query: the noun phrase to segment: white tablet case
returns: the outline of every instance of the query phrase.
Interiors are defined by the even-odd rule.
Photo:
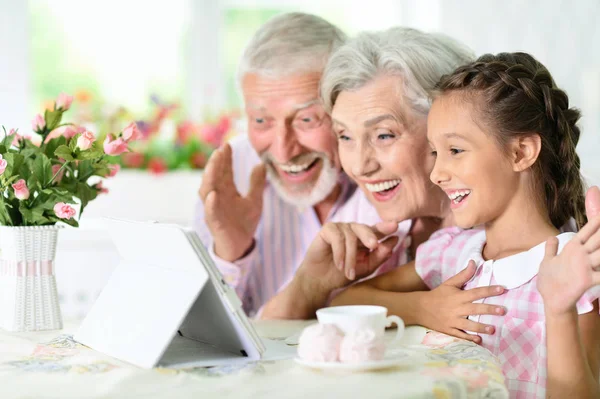
[[[264,351],[264,345],[245,315],[237,295],[223,280],[206,250],[195,233],[174,225],[134,222],[111,219],[107,221],[111,235],[120,255],[121,261],[75,335],[75,340],[93,349],[144,368],[159,366],[178,367],[212,366],[258,360]],[[288,350],[286,355],[281,357],[290,357],[294,352]]]

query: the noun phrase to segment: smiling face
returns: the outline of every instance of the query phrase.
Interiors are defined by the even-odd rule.
[[[519,174],[515,169],[495,138],[481,129],[475,121],[473,106],[468,102],[462,100],[459,93],[450,93],[442,96],[435,100],[429,113],[427,134],[432,150],[436,157],[434,169],[431,174],[431,180],[441,188],[451,200],[451,206],[456,224],[463,228],[467,228],[493,222],[506,212],[519,189]]]
[[[430,153],[426,138],[426,118],[413,111],[404,98],[402,90],[402,79],[397,76],[381,76],[357,90],[341,92],[337,98],[332,113],[334,132],[338,138],[338,148],[342,167],[351,178],[356,181],[374,205],[382,219],[400,221],[421,216],[439,216],[442,211],[444,200],[443,193],[429,181],[429,176],[434,160]]]
[[[318,99],[318,92],[320,73],[309,73],[290,77],[273,79],[254,74],[247,74],[242,81],[242,88],[248,120],[248,132],[251,143],[266,164],[271,182],[284,200],[298,206],[313,206],[325,199],[336,187],[339,174],[339,164],[336,149],[335,138],[331,132],[331,121]]]

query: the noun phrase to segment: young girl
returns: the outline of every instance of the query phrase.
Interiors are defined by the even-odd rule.
[[[409,291],[426,285],[433,292],[466,268],[476,268],[475,276],[464,285],[464,289],[497,285],[504,286],[504,294],[479,301],[493,306],[497,314],[470,316],[466,320],[487,324],[493,333],[480,336],[481,344],[495,354],[501,362],[512,398],[599,398],[600,320],[598,305],[600,273],[600,219],[595,218],[586,225],[583,185],[580,175],[580,162],[575,150],[580,133],[577,123],[580,113],[568,105],[568,96],[556,86],[547,69],[530,55],[522,53],[503,54],[487,55],[443,78],[428,117],[428,138],[436,161],[430,179],[448,194],[457,227],[440,230],[418,249],[415,263],[351,288],[339,296],[333,303],[350,303],[374,294],[373,288],[390,291]],[[581,231],[559,234],[559,228],[573,217]],[[412,305],[405,301],[389,312],[404,315]],[[425,310],[427,301],[419,301],[423,313],[440,312],[440,308]]]

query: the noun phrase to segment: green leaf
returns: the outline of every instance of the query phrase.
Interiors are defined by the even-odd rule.
[[[12,225],[12,221],[10,217],[10,215],[7,204],[5,204],[4,197],[0,196],[0,224],[5,226],[9,226]]]
[[[46,123],[46,128],[49,132],[50,131],[54,130],[60,123],[62,118],[63,111],[56,110],[54,111],[46,110],[44,115]]]
[[[8,153],[2,156],[7,162],[7,167],[3,175],[3,176],[8,177],[15,175],[20,170],[23,163],[24,159],[23,155],[16,153]]]
[[[7,151],[7,147],[5,145],[1,144],[0,145],[0,154],[5,154]]]
[[[81,201],[80,218],[84,209],[90,201],[96,198],[99,191],[85,183],[78,183],[76,192],[75,196]]]
[[[71,138],[68,144],[69,148],[74,152],[75,152],[77,148],[77,144],[78,138],[83,134],[77,134]]]
[[[22,162],[18,172],[19,176],[26,181],[28,181],[32,175],[31,170],[31,166],[32,162],[31,159],[27,159],[26,161]]]
[[[25,138],[24,143],[24,150],[20,150],[22,154],[27,157],[28,156],[22,153],[26,152],[31,155],[36,154],[41,152],[41,148],[34,144],[31,140]]]
[[[60,221],[61,222],[74,227],[79,227],[78,221],[73,218],[71,219],[59,219]]]
[[[92,165],[92,161],[90,160],[84,160],[79,162],[77,167],[78,173],[78,180],[81,182],[85,183],[89,177],[91,177],[94,173],[94,169]]]
[[[36,158],[33,164],[33,174],[38,182],[40,183],[42,188],[45,188],[50,182],[53,176],[51,163],[47,156],[43,154],[39,154]]]
[[[52,139],[47,143],[46,144],[44,148],[44,152],[48,158],[54,158],[56,149],[60,146],[66,144],[66,139],[64,136],[60,136],[60,137]]]
[[[50,223],[50,221],[44,214],[45,208],[44,210],[41,206],[37,206],[31,209],[27,208],[24,201],[20,203],[19,210],[23,218],[23,223],[26,225],[46,225]]]
[[[14,139],[14,135],[9,135],[5,133],[4,131],[5,135],[2,140],[1,143],[5,148],[10,148],[12,143]]]
[[[7,211],[10,216],[11,221],[13,226],[18,226],[23,224],[21,212],[20,214],[19,210],[20,202],[17,198],[11,197],[13,198],[4,198],[4,203],[5,201]]]
[[[81,153],[77,154],[76,159],[81,160],[90,160],[97,159],[101,158],[104,154],[100,151],[96,150],[89,149],[91,150],[82,151]]]
[[[67,161],[72,161],[75,159],[73,158],[71,149],[65,145],[61,145],[55,150],[54,154],[58,157],[65,159]]]
[[[19,178],[19,175],[13,175],[13,176],[9,178],[6,182],[6,186],[10,185],[11,184]]]
[[[43,201],[40,206],[47,210],[53,210],[54,206],[59,202],[70,203],[74,203],[73,196],[70,192],[63,190],[59,190],[55,188],[51,190],[44,190],[43,196],[45,196]],[[48,193],[46,191],[52,191]]]

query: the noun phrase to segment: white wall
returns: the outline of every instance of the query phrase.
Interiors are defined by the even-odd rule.
[[[582,134],[577,150],[582,160],[583,172],[592,183],[600,184],[600,0],[580,0],[576,1],[562,0],[490,0],[486,1],[468,0],[435,0],[419,1],[403,0],[403,9],[400,24],[418,28],[442,32],[461,40],[475,50],[477,54],[522,51],[530,53],[547,66],[559,86],[567,91],[572,106],[578,107],[582,112]],[[427,19],[430,14],[434,20]]]
[[[28,6],[26,0],[0,0],[0,125],[4,125],[7,129],[18,128],[22,131],[31,130],[29,121],[33,118],[28,115],[29,95],[29,57]]]

